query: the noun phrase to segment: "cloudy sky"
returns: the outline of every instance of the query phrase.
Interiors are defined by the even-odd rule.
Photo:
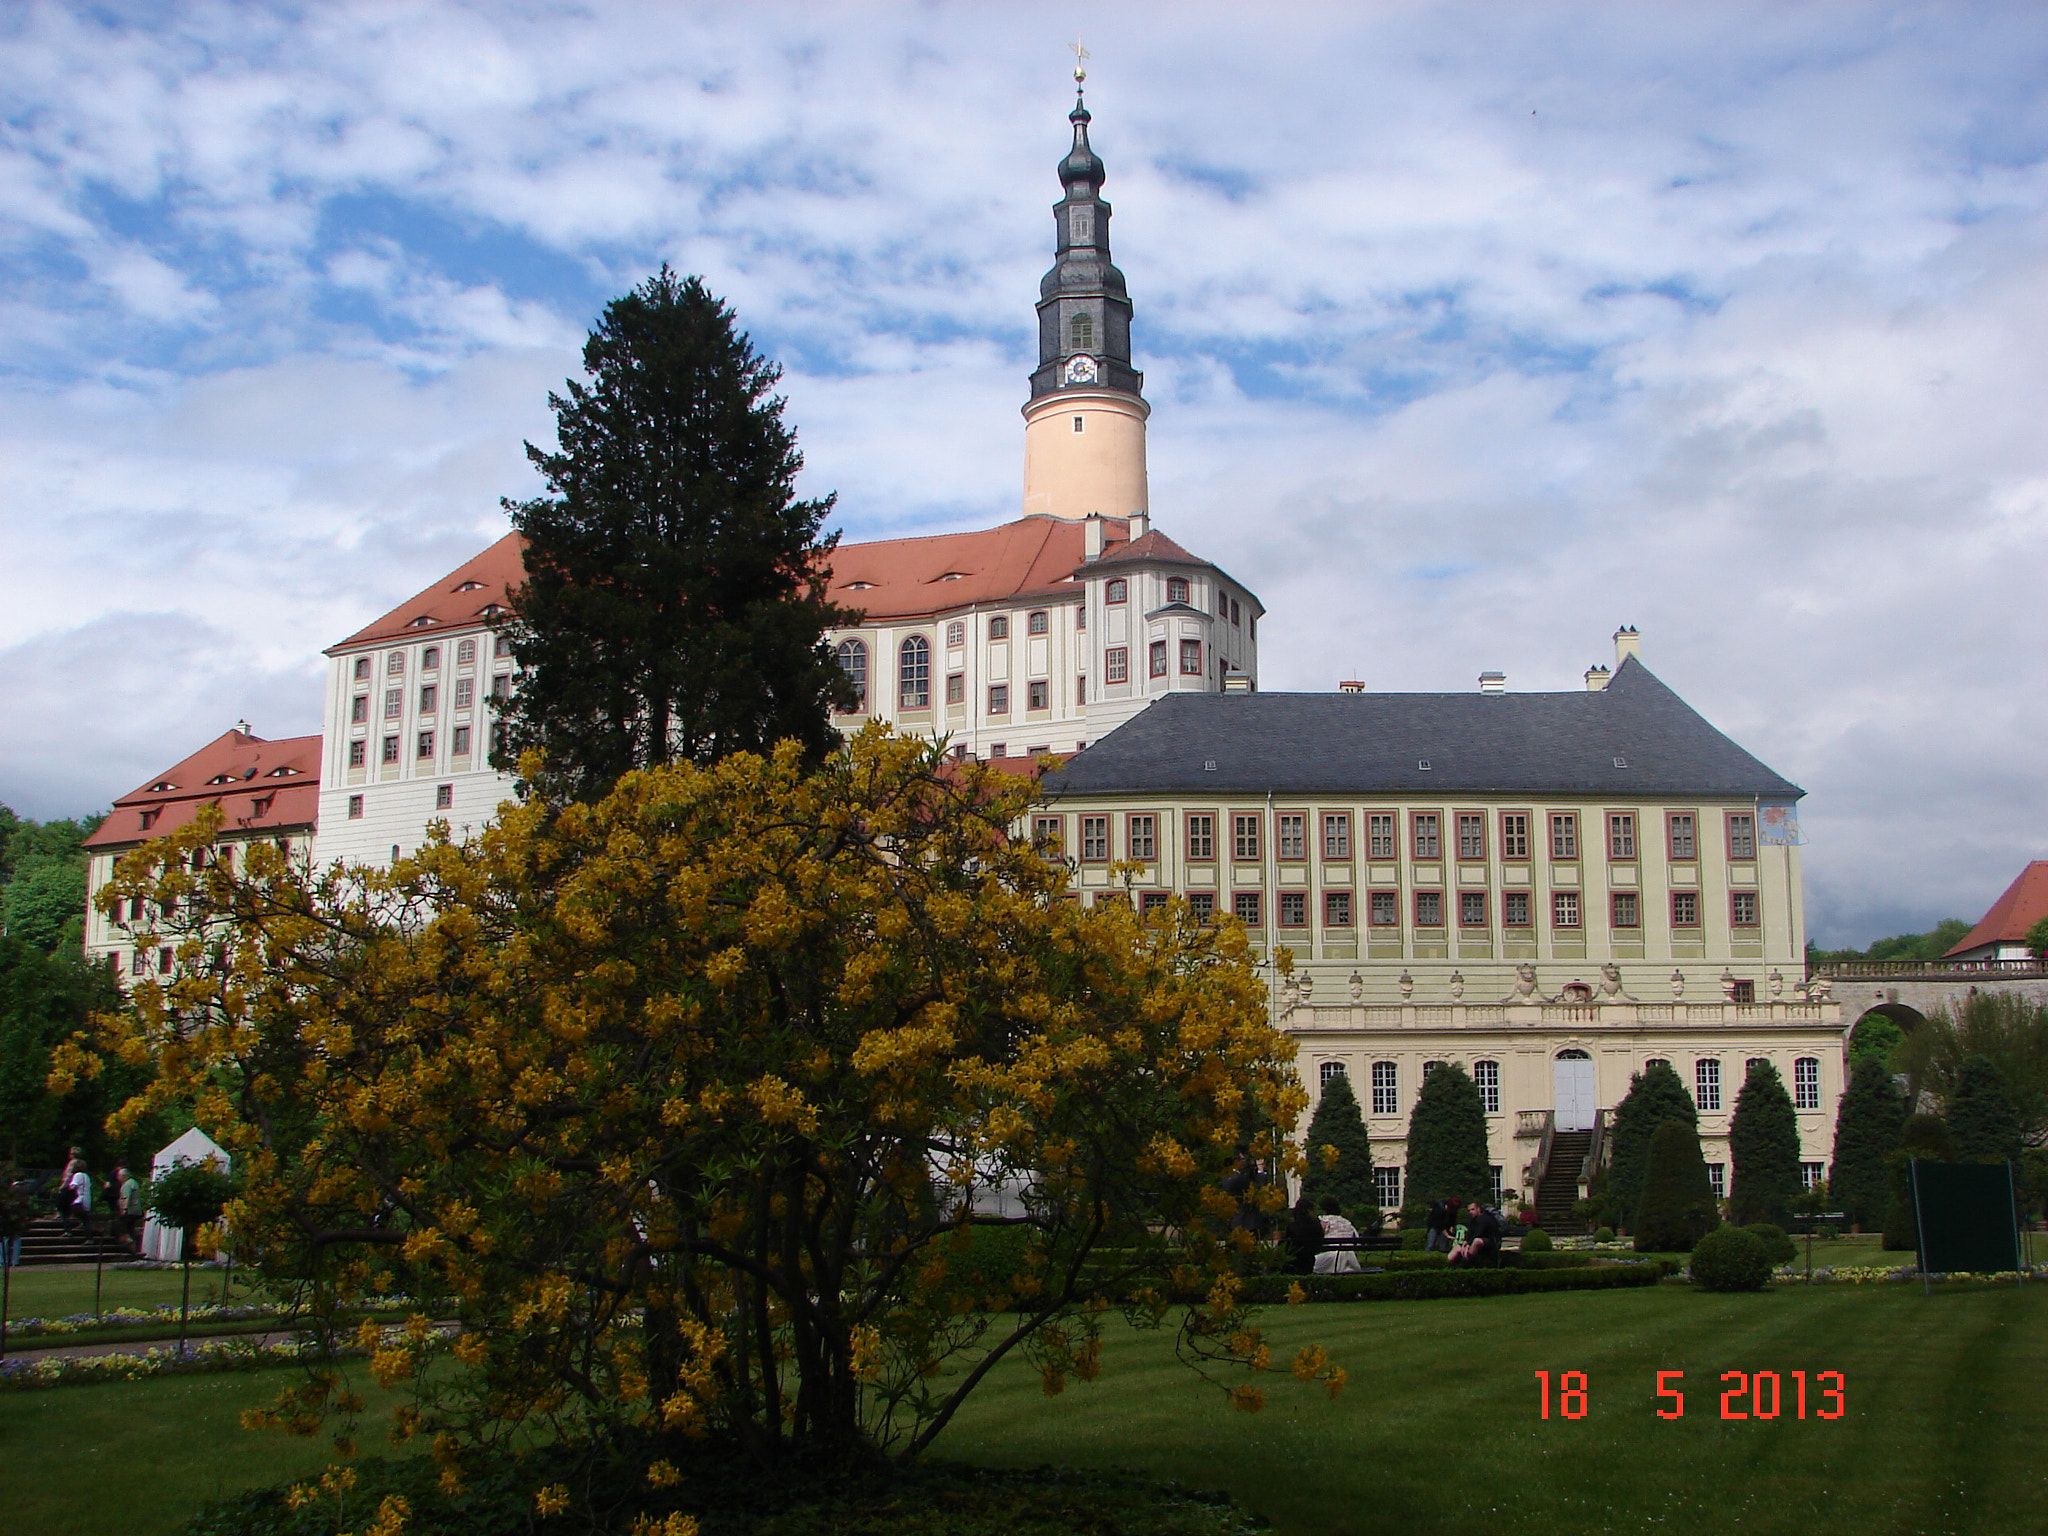
[[[2043,553],[2048,526],[2048,8],[2038,4],[908,5],[323,3],[8,6],[0,33],[0,800],[41,817],[98,808],[242,716],[272,737],[319,729],[320,651],[503,532],[497,498],[533,492],[520,442],[551,435],[547,402],[599,307],[663,261],[704,274],[780,361],[813,491],[836,490],[846,537],[979,526],[1016,514],[1035,283],[1048,261],[1075,27],[1092,49],[1090,97],[1149,384],[1154,517],[1264,596],[1266,688],[1463,689],[1494,666],[1518,689],[1574,687],[1624,621],[1642,630],[1645,661],[1727,731],[1804,787],[1810,925],[1829,944],[1978,915],[2028,856],[2046,856]]]

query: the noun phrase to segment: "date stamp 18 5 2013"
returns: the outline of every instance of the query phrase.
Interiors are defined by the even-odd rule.
[[[1792,1372],[1730,1370],[1720,1373],[1719,1416],[1721,1420],[1840,1419],[1846,1415],[1846,1376],[1839,1372]],[[1587,1373],[1567,1370],[1557,1375],[1555,1404],[1558,1416],[1572,1421],[1587,1418],[1591,1408],[1591,1390]],[[1686,1414],[1685,1372],[1671,1369],[1656,1373],[1656,1417],[1667,1420],[1682,1419]],[[1553,1408],[1552,1372],[1537,1370],[1541,1419],[1551,1419]]]

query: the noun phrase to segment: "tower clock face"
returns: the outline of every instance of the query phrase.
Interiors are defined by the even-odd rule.
[[[1073,356],[1068,362],[1065,372],[1065,381],[1070,384],[1086,384],[1095,382],[1097,377],[1097,368],[1093,358],[1085,356]]]

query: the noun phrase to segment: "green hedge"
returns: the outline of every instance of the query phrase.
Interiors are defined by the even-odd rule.
[[[1652,1261],[1639,1264],[1532,1270],[1526,1268],[1417,1270],[1395,1271],[1376,1275],[1291,1277],[1310,1301],[1412,1300],[1505,1295],[1555,1291],[1633,1288],[1653,1285],[1676,1270],[1668,1261]],[[1261,1304],[1276,1304],[1287,1300],[1290,1277],[1263,1277],[1246,1288],[1246,1299]]]
[[[1593,1264],[1597,1256],[1591,1253],[1570,1251],[1532,1252],[1523,1250],[1507,1252],[1502,1258],[1502,1267],[1528,1270],[1545,1269],[1584,1268]],[[1360,1254],[1361,1261],[1368,1267],[1382,1268],[1390,1272],[1444,1269],[1448,1264],[1448,1255],[1440,1253],[1385,1252]]]

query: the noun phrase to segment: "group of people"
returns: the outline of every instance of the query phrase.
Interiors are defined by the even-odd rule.
[[[1295,1203],[1283,1240],[1290,1253],[1290,1272],[1337,1275],[1361,1273],[1363,1266],[1358,1253],[1360,1234],[1355,1224],[1342,1214],[1340,1203],[1334,1195],[1322,1198],[1320,1212],[1306,1194]],[[1502,1250],[1503,1224],[1498,1214],[1474,1199],[1461,1206],[1456,1200],[1445,1198],[1432,1202],[1426,1216],[1424,1250],[1446,1253],[1451,1266],[1496,1264]]]
[[[56,1215],[66,1234],[89,1229],[96,1209],[110,1212],[109,1231],[138,1249],[145,1208],[142,1185],[126,1165],[117,1166],[110,1181],[98,1180],[85,1166],[83,1148],[73,1146],[55,1188]]]

